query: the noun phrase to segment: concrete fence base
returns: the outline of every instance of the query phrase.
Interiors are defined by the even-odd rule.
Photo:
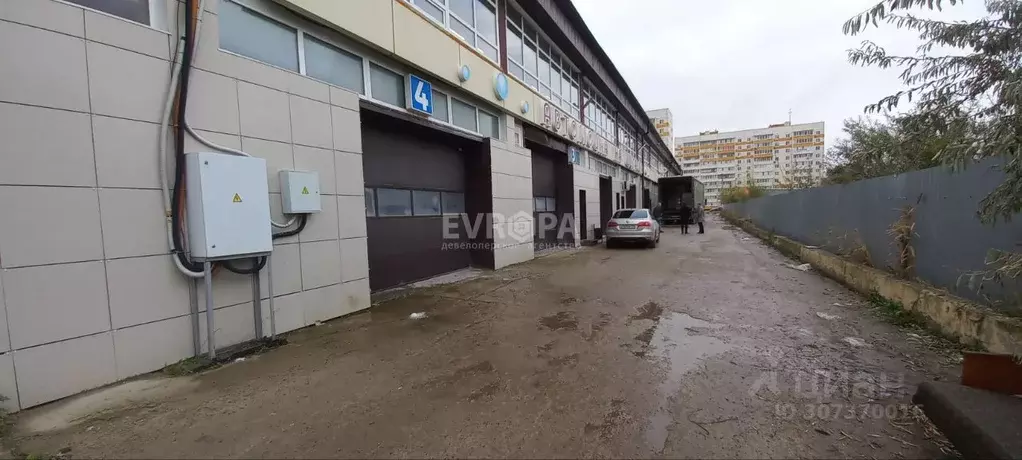
[[[932,327],[966,345],[979,345],[991,352],[1022,356],[1022,319],[1000,314],[986,307],[947,293],[921,283],[903,280],[890,273],[849,261],[824,250],[807,247],[796,241],[773,234],[757,227],[748,220],[739,218],[723,211],[722,216],[730,223],[763,240],[787,255],[809,264],[818,271],[865,295],[875,292],[888,299],[900,303],[906,310],[916,312],[925,317]]]

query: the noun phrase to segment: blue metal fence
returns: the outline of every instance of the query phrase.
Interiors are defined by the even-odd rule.
[[[898,267],[898,249],[890,230],[907,205],[913,207],[915,227],[911,242],[915,252],[914,276],[931,285],[947,289],[957,295],[990,304],[1001,310],[1017,312],[1021,281],[1015,280],[1002,286],[986,283],[981,291],[969,287],[964,275],[989,268],[985,262],[989,249],[1022,252],[1022,215],[1007,223],[1000,222],[993,226],[981,224],[977,216],[979,202],[1003,179],[999,159],[984,161],[956,174],[943,167],[859,181],[848,184],[793,191],[724,206],[732,214],[749,219],[759,227],[808,245],[818,245],[834,253],[846,254],[853,248],[864,246],[868,251],[872,265],[882,269]]]

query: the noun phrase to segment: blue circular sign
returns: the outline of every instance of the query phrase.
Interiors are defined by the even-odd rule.
[[[529,112],[530,108],[530,104],[526,101],[522,101],[521,106],[521,111],[523,114],[527,114]]]
[[[509,86],[507,78],[503,73],[498,73],[495,75],[494,86],[495,94],[498,99],[503,101],[507,98],[509,90]]]
[[[458,76],[460,81],[464,82],[469,80],[471,76],[471,71],[468,65],[462,65],[459,70]]]

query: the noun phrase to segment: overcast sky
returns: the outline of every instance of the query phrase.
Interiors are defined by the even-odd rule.
[[[874,4],[875,0],[573,0],[584,19],[646,110],[668,107],[673,115],[675,137],[690,135],[709,129],[730,130],[756,128],[787,121],[790,108],[793,123],[825,121],[828,149],[841,134],[842,120],[862,114],[863,107],[900,89],[899,70],[856,67],[848,63],[846,50],[868,38],[891,51],[911,53],[920,42],[915,34],[885,25],[854,37],[841,34],[844,21]],[[949,6],[936,15],[945,20],[983,17],[983,0],[967,0],[965,5]]]

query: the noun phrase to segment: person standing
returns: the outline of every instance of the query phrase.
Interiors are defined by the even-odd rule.
[[[682,234],[688,234],[688,227],[690,223],[692,216],[692,210],[686,203],[682,203],[682,206],[680,210],[680,222],[681,226]]]
[[[703,235],[704,231],[704,221],[705,207],[705,203],[697,204],[697,208],[695,211],[695,219],[698,226],[698,233]]]
[[[662,223],[662,207],[660,203],[657,203],[655,207],[653,208],[652,212],[653,218],[657,221],[658,225]]]

